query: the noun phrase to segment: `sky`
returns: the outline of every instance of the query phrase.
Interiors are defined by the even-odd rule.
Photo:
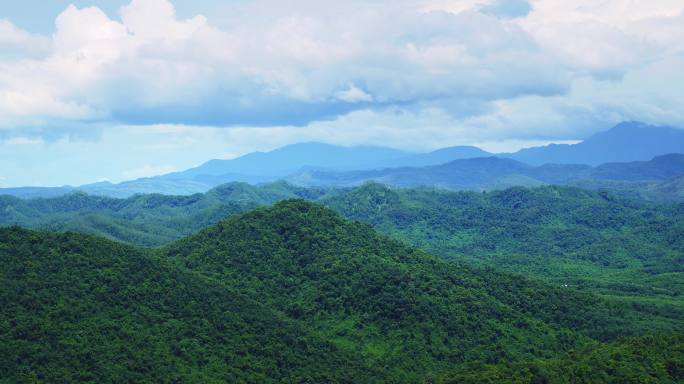
[[[553,142],[574,142],[626,120],[684,128],[684,3],[680,0],[349,0],[345,1],[273,0],[24,0],[0,2],[0,187],[31,185],[75,185],[104,180],[115,182],[190,168],[213,158],[228,158],[302,141],[320,141],[342,145],[381,145],[413,151],[425,151],[453,145],[477,145],[494,152]]]

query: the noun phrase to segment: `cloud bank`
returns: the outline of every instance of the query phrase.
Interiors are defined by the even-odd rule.
[[[588,114],[587,107],[574,97],[580,87],[613,88],[616,94],[652,91],[646,86],[628,84],[625,79],[653,67],[681,61],[684,50],[684,14],[681,2],[661,0],[642,6],[626,0],[594,1],[422,1],[371,2],[354,0],[338,4],[313,1],[277,2],[261,0],[230,3],[214,25],[206,15],[179,20],[169,0],[134,0],[120,9],[118,18],[111,18],[96,7],[82,8],[70,6],[57,16],[55,33],[50,37],[34,36],[13,26],[9,20],[0,22],[0,116],[0,126],[5,130],[28,129],[43,131],[103,123],[140,124],[177,124],[219,126],[305,126],[317,121],[334,120],[358,110],[386,111],[401,108],[416,114],[423,109],[440,109],[454,118],[455,122],[476,119],[483,121],[511,118],[510,108],[526,103],[520,99],[538,97],[545,100],[539,114],[558,114],[561,119],[565,110],[579,109]],[[613,111],[622,115],[649,109],[648,118],[681,123],[682,115],[664,110],[660,115],[649,104],[649,97],[643,97],[626,111]],[[658,75],[662,79],[676,74],[671,71]],[[663,93],[663,100],[674,95]]]
[[[110,138],[157,126],[187,127],[182,135],[173,130],[166,133],[168,140],[183,144],[188,130],[198,133],[192,148],[216,148],[208,142],[200,143],[204,131],[223,130],[222,149],[201,155],[212,157],[235,155],[303,139],[317,139],[342,144],[385,144],[406,149],[428,149],[446,145],[549,140],[580,139],[625,119],[684,127],[684,4],[679,0],[632,1],[628,0],[506,0],[351,0],[343,2],[253,0],[216,3],[211,14],[178,17],[170,0],[133,0],[122,6],[116,14],[103,12],[94,0],[91,7],[68,6],[55,17],[54,34],[42,35],[24,31],[0,15],[0,143],[16,156],[29,153],[22,141],[59,142],[57,147],[83,151],[80,141],[125,143],[129,140]],[[199,159],[196,155],[184,163],[140,158],[120,173],[143,168],[144,174],[166,167],[182,168]]]

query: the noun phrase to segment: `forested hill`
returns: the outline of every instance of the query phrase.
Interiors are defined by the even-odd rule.
[[[16,228],[0,230],[0,383],[118,383],[241,382],[254,383],[297,382],[336,382],[345,383],[374,382],[373,374],[359,357],[347,354],[271,309],[220,283],[172,265],[148,252],[86,235],[38,233]]]
[[[51,199],[22,200],[10,197],[0,198],[0,222],[6,225],[16,224],[41,229],[86,232],[141,245],[162,245],[188,235],[234,214],[292,197],[319,201],[349,218],[369,223],[378,231],[447,259],[467,261],[550,280],[559,285],[564,284],[631,299],[644,297],[681,303],[684,296],[684,243],[684,205],[659,205],[623,198],[606,192],[594,192],[568,187],[515,188],[491,193],[457,192],[432,189],[395,189],[376,184],[341,190],[305,189],[280,182],[259,187],[238,183],[226,184],[207,193],[189,196],[140,195],[123,200],[77,194]]]
[[[554,384],[587,383],[606,383],[611,384],[642,383],[674,384],[684,382],[684,334],[665,335],[660,334],[626,339],[610,345],[596,345],[586,346],[552,359],[542,359],[519,362],[509,362],[491,365],[477,363],[459,367],[457,371],[440,378],[439,384],[521,384],[544,383]]]
[[[580,342],[587,337],[609,340],[626,333],[641,333],[677,325],[678,319],[654,318],[646,323],[641,315],[625,306],[574,291],[488,270],[480,270],[444,261],[378,235],[367,225],[348,222],[331,210],[300,200],[287,200],[269,208],[260,208],[230,219],[165,248],[165,255],[180,265],[239,288],[261,302],[281,311],[318,332],[340,348],[362,356],[376,366],[386,367],[394,381],[419,382],[428,372],[441,372],[453,365],[469,361],[506,361],[528,356],[545,356]]]
[[[405,383],[428,382],[453,377],[455,370],[470,363],[491,364],[556,358],[572,348],[596,349],[622,336],[681,332],[682,320],[566,288],[520,277],[448,262],[379,235],[367,224],[347,221],[331,210],[302,200],[289,200],[237,215],[159,250],[138,249],[87,235],[39,233],[17,228],[0,229],[0,364],[0,374],[6,382],[172,382]],[[677,356],[673,349],[657,356]]]
[[[316,199],[325,194],[326,189],[308,189],[292,186],[279,181],[262,187],[255,187],[245,183],[231,183],[219,186],[206,193],[187,196],[172,196],[156,194],[137,195],[124,199],[120,199],[76,193],[52,198],[44,198],[26,200],[8,196],[0,196],[0,224],[9,225],[15,224],[31,228],[55,231],[70,231],[90,233],[134,244],[148,246],[162,245],[195,232],[200,229],[215,223],[235,213],[244,212],[257,206],[269,205],[286,198],[300,198]]]
[[[369,223],[381,232],[443,257],[493,266],[499,269],[550,279],[559,284],[582,287],[600,292],[625,296],[648,296],[677,301],[681,306],[684,293],[684,205],[655,205],[610,194],[565,187],[515,188],[490,193],[450,192],[428,189],[393,189],[377,184],[369,184],[340,195],[324,199],[323,203],[349,218]]]
[[[556,278],[563,283],[576,283],[579,277],[600,277],[601,272],[611,271],[612,279],[606,284],[620,289],[616,279],[628,282],[622,289],[635,284],[681,291],[670,279],[654,281],[658,276],[681,272],[683,246],[681,242],[684,218],[682,205],[655,205],[602,192],[593,192],[567,187],[516,188],[488,193],[454,192],[431,189],[393,189],[377,184],[370,184],[347,190],[307,189],[280,182],[258,187],[242,183],[225,184],[205,194],[186,196],[139,195],[124,200],[78,194],[49,199],[24,200],[10,197],[0,197],[0,224],[17,224],[39,229],[86,232],[141,245],[161,245],[190,234],[234,214],[291,197],[319,200],[347,217],[368,222],[384,233],[440,255],[452,258],[465,258],[521,272]],[[638,269],[646,273],[636,276],[631,273]]]

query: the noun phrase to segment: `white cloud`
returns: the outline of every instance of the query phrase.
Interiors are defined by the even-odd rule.
[[[598,2],[591,0],[568,1],[558,0],[534,0],[532,13],[527,17],[516,21],[550,54],[556,55],[577,71],[592,73],[601,76],[608,74],[621,75],[631,69],[658,60],[669,53],[673,44],[681,46],[681,41],[667,36],[680,36],[684,31],[683,15],[684,5],[680,0],[662,0],[643,2],[628,0],[611,0]]]
[[[50,46],[50,42],[48,38],[31,34],[16,27],[9,20],[0,20],[0,59],[15,56],[29,56],[27,57],[40,56],[49,53]]]
[[[120,11],[123,23],[129,31],[137,37],[154,41],[163,40],[178,40],[187,39],[203,28],[206,28],[207,22],[205,17],[200,15],[185,21],[179,21],[176,19],[175,10],[172,4],[165,0],[133,0],[130,4],[122,7]]]
[[[361,89],[352,84],[346,90],[340,91],[336,93],[336,97],[340,100],[351,103],[364,102],[368,102],[373,100],[373,97]]]
[[[34,137],[13,137],[3,141],[4,144],[11,145],[40,145],[46,143],[42,139]]]
[[[554,94],[568,87],[564,74],[555,70],[518,27],[473,11],[460,14],[421,11],[422,3],[405,1],[393,6],[380,6],[354,2],[329,8],[318,3],[303,1],[284,7],[263,0],[235,6],[236,23],[221,30],[200,15],[180,21],[168,0],[134,0],[121,9],[121,21],[111,19],[98,9],[69,7],[57,17],[52,54],[45,59],[2,62],[6,79],[0,78],[0,93],[7,102],[2,108],[4,126],[31,125],[50,125],[50,121],[97,121],[118,120],[134,123],[167,122],[184,123],[277,125],[294,123],[303,124],[320,119],[327,119],[354,109],[359,102],[374,102],[382,106],[463,97],[483,102],[519,94]],[[523,60],[525,65],[510,65],[510,60]],[[530,83],[530,67],[535,68],[534,83]]]
[[[646,3],[627,0],[591,1],[534,0],[528,10],[524,0],[516,0],[514,9],[502,8],[501,2],[492,0],[399,0],[390,3],[355,0],[336,3],[300,0],[285,3],[266,0],[227,3],[222,14],[179,18],[169,0],[134,0],[120,9],[120,18],[111,18],[99,9],[70,6],[56,17],[56,31],[52,37],[36,36],[20,30],[7,21],[0,21],[0,48],[10,47],[18,53],[0,57],[0,129],[7,135],[41,134],[92,129],[122,123],[131,125],[176,124],[215,126],[313,127],[354,119],[371,118],[378,132],[369,132],[367,140],[386,136],[393,128],[400,132],[405,123],[393,113],[400,111],[415,125],[412,138],[429,147],[438,129],[463,130],[463,140],[555,138],[573,139],[623,118],[650,119],[654,122],[683,123],[681,91],[670,86],[677,77],[673,64],[684,51],[684,6],[680,0],[658,0]]]

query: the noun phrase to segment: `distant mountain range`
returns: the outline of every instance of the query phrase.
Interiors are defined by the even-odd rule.
[[[303,167],[315,167],[340,170],[363,169],[369,169],[380,163],[391,163],[392,160],[412,155],[411,153],[390,148],[369,146],[345,147],[322,143],[310,142],[289,145],[267,152],[255,152],[230,160],[211,160],[197,167],[184,171],[161,176],[159,178],[169,180],[208,179],[220,177],[227,178],[278,178],[298,171]],[[244,181],[242,180],[229,180],[233,181]]]
[[[340,187],[355,186],[371,181],[400,187],[431,186],[463,190],[483,190],[500,189],[518,185],[525,186],[536,186],[549,184],[582,186],[592,189],[606,188],[626,191],[634,188],[634,194],[638,196],[638,190],[649,189],[659,190],[659,184],[678,185],[673,179],[684,177],[684,154],[670,154],[657,157],[649,161],[641,161],[625,163],[609,163],[594,167],[588,165],[552,164],[533,166],[515,160],[495,157],[478,158],[457,160],[441,165],[421,167],[388,168],[380,170],[358,171],[303,171],[287,178],[288,182],[302,186],[336,186]]]
[[[255,152],[230,160],[211,160],[197,167],[165,175],[138,179],[115,184],[104,182],[74,187],[69,186],[50,188],[30,187],[0,189],[0,193],[24,198],[57,196],[74,191],[116,197],[126,197],[140,193],[156,193],[182,195],[204,192],[218,185],[235,181],[257,184],[282,179],[305,185],[353,185],[369,180],[401,185],[435,185],[452,188],[487,189],[518,185],[564,184],[581,180],[583,185],[609,185],[596,180],[645,181],[664,180],[663,171],[671,177],[679,176],[678,171],[671,172],[658,169],[666,163],[678,170],[678,163],[669,164],[667,158],[640,173],[636,170],[629,171],[629,179],[621,165],[591,168],[600,164],[645,161],[671,153],[684,153],[684,130],[632,122],[620,124],[609,130],[595,135],[577,144],[565,145],[554,144],[524,149],[514,153],[493,154],[473,146],[454,146],[427,153],[413,153],[389,148],[368,146],[346,147],[313,142],[289,145],[269,152]],[[628,167],[640,167],[633,164]]]
[[[671,153],[684,153],[684,130],[669,127],[653,126],[637,122],[624,122],[607,131],[598,133],[579,143],[570,145],[564,144],[553,144],[545,146],[524,149],[512,154],[500,155],[533,165],[552,164],[578,164],[597,165],[612,162],[627,162],[643,160],[647,160],[660,155]]]

